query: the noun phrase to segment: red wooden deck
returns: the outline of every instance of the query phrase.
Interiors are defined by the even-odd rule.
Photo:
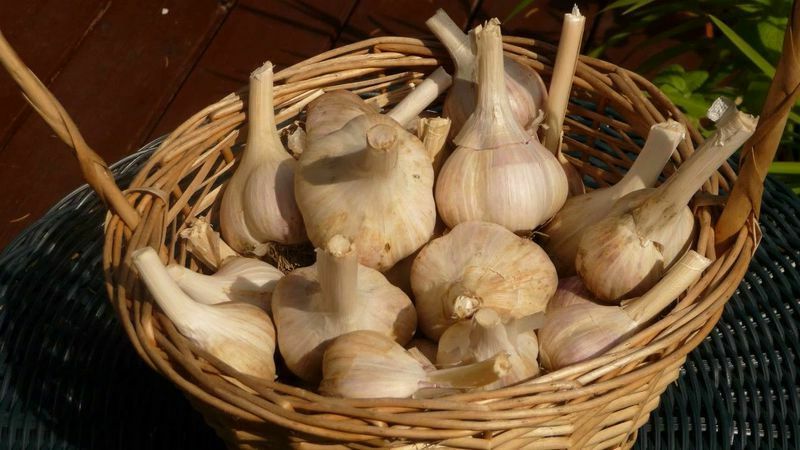
[[[191,114],[245,84],[250,72],[267,59],[282,67],[339,45],[377,35],[427,35],[424,21],[440,6],[466,28],[490,17],[505,18],[519,0],[109,0],[28,0],[21,2],[0,2],[0,29],[30,67],[55,94],[77,122],[88,142],[111,164],[177,126]],[[5,72],[0,71],[0,212],[0,249],[62,197],[82,183],[77,164],[68,150],[29,107]],[[504,25],[505,33],[557,40],[562,14],[571,8],[574,0],[539,0]],[[594,47],[610,17],[596,14],[603,2],[584,2],[583,12],[588,16],[586,39]]]

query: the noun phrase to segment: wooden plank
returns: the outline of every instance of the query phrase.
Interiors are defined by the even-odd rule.
[[[228,8],[215,0],[201,0],[190,2],[165,2],[161,0],[142,0],[135,2],[112,2],[108,10],[49,87],[73,116],[89,143],[109,162],[115,161],[142,145],[150,129],[189,71],[228,12]],[[0,151],[0,178],[4,183],[0,204],[0,247],[39,216],[53,203],[82,182],[77,163],[69,151],[54,136],[39,117],[30,115]],[[60,11],[67,15],[72,10],[61,7]],[[46,33],[38,37],[44,40],[49,39]],[[8,222],[21,216],[25,219]],[[31,55],[22,54],[24,60]]]
[[[271,0],[242,0],[231,13],[187,80],[150,134],[151,139],[169,132],[197,111],[247,84],[249,73],[269,59],[279,67],[285,67],[329,49],[333,43],[355,4],[355,0]]]
[[[45,82],[49,82],[68,60],[72,53],[108,9],[112,0],[75,0],[70,3],[71,14],[63,14],[63,0],[0,1],[0,26],[4,35],[19,53],[25,55],[27,64]],[[0,71],[0,148],[10,137],[26,115],[31,112],[23,98],[17,92],[15,83],[4,71]]]
[[[456,23],[466,27],[472,14],[477,7],[478,0],[453,0],[431,1],[419,0],[398,2],[397,0],[371,0],[360,2],[356,8],[337,42],[337,46],[381,35],[391,35],[415,37],[424,36],[430,38],[431,34],[425,25],[425,21],[435,13],[438,8],[444,9]]]

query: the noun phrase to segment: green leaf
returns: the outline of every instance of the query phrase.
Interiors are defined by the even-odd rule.
[[[614,9],[619,9],[625,7],[636,6],[634,5],[642,3],[646,4],[651,2],[653,0],[616,0],[601,10],[600,12],[603,12]]]
[[[756,29],[761,43],[765,49],[780,53],[782,50],[783,40],[785,27],[788,22],[787,18],[781,19],[774,17],[769,17],[757,22]]]
[[[509,22],[510,20],[523,11],[536,0],[520,0],[515,6],[508,15],[503,21],[503,23]]]
[[[687,72],[684,78],[688,91],[693,92],[697,90],[708,80],[709,76],[708,72],[700,70]]]
[[[710,14],[708,16],[712,21],[733,44],[752,62],[763,72],[771,78],[775,75],[775,68],[760,54],[749,44],[743,39],[730,27],[715,16]]]
[[[655,0],[643,0],[637,4],[633,5],[629,8],[623,12],[624,15],[629,14],[653,2]]]
[[[769,173],[773,174],[790,175],[800,175],[800,162],[793,162],[777,161],[771,163],[769,169]]]

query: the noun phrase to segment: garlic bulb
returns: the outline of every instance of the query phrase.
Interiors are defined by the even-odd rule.
[[[231,257],[222,262],[219,269],[212,275],[206,275],[198,273],[178,264],[170,264],[167,268],[168,273],[184,292],[196,301],[205,304],[216,304],[234,301],[249,303],[260,307],[269,313],[271,309],[271,296],[276,284],[284,276],[281,271],[267,263],[257,259],[241,257]]]
[[[425,108],[432,98],[428,90],[420,89],[408,94],[401,112],[394,114],[360,114],[335,131],[315,139],[309,129],[308,147],[300,157],[295,186],[296,197],[304,218],[310,240],[316,247],[321,247],[335,235],[341,234],[352,241],[357,249],[360,263],[384,272],[430,240],[436,220],[436,211],[432,193],[433,175],[431,160],[421,141],[402,127],[398,121],[405,123]],[[444,71],[436,71],[432,76],[450,78]],[[442,90],[446,84],[441,80],[431,84]],[[357,97],[351,99],[353,103],[364,102]],[[342,110],[357,110],[356,106],[349,108],[343,106]]]
[[[307,116],[305,124],[306,146],[308,146],[308,142],[315,140],[339,130],[354,118],[367,114],[379,114],[378,110],[374,105],[364,102],[358,95],[346,90],[337,90],[325,93],[310,103],[307,107]]]
[[[453,21],[444,10],[440,9],[425,23],[429,28],[444,45],[454,62],[455,70],[453,85],[448,94],[444,104],[444,115],[453,121],[452,128],[454,135],[459,132],[475,109],[477,97],[475,87],[477,79],[476,57],[469,38]],[[501,66],[504,72],[504,85],[513,117],[523,129],[530,129],[533,135],[537,125],[536,121],[547,99],[547,90],[541,78],[536,72],[512,59],[504,57]]]
[[[284,148],[277,132],[273,107],[272,64],[268,62],[251,74],[248,111],[249,127],[246,146],[238,166],[224,191],[220,209],[220,221],[222,234],[227,243],[239,253],[265,255],[267,242],[272,241],[284,244],[295,244],[307,241],[302,219],[293,195],[295,161]]]
[[[558,287],[555,293],[549,301],[547,305],[546,312],[549,314],[557,309],[575,304],[584,302],[593,297],[590,291],[586,288],[579,276],[573,276],[571,277],[563,278],[559,280]]]
[[[456,138],[457,150],[445,161],[436,183],[435,198],[441,218],[450,227],[469,220],[479,220],[497,223],[513,231],[530,230],[545,222],[560,209],[567,197],[567,180],[564,172],[555,156],[527,134],[514,119],[503,83],[502,56],[502,43],[498,21],[492,20],[483,28],[475,32],[478,51],[478,96],[476,108]]]
[[[555,265],[560,277],[567,277],[575,273],[575,259],[578,249],[578,244],[585,229],[606,217],[616,201],[631,192],[653,186],[680,141],[684,138],[685,128],[677,122],[669,120],[652,126],[644,146],[628,172],[618,183],[610,187],[595,190],[586,194],[568,198],[563,207],[541,231],[544,236],[543,247]]]
[[[517,236],[499,225],[485,222],[466,222],[456,226],[446,235],[430,242],[419,254],[412,265],[411,282],[419,318],[419,326],[425,335],[437,341],[443,332],[456,321],[469,317],[481,307],[493,308],[504,321],[529,315],[544,311],[547,301],[554,294],[558,282],[555,270],[544,251],[535,243]]]
[[[431,371],[427,370],[421,362],[411,355],[401,346],[384,335],[371,331],[357,331],[337,337],[325,352],[322,366],[323,377],[319,390],[323,395],[351,398],[406,398],[425,388],[473,388],[487,385],[506,375],[510,368],[508,356],[502,352],[483,362],[461,367]]]
[[[509,373],[486,388],[499,388],[534,377],[539,373],[538,352],[538,341],[534,330],[542,325],[542,314],[516,319],[503,324],[499,315],[490,308],[482,308],[473,315],[472,319],[459,322],[452,325],[443,333],[439,341],[436,362],[441,368],[482,361],[490,358],[499,352],[508,353],[511,369]]]
[[[694,251],[688,251],[654,287],[641,297],[625,302],[621,307],[597,304],[588,299],[577,300],[572,303],[547,312],[544,326],[539,330],[540,352],[540,359],[544,367],[554,370],[600,355],[641,329],[682,293],[698,280],[711,261]]]
[[[207,219],[204,217],[199,217],[194,220],[191,226],[181,231],[180,236],[186,240],[186,249],[196,258],[211,269],[216,270],[222,262],[229,257],[238,257],[239,255],[224,242],[220,237],[218,232],[214,231]]]
[[[587,288],[602,302],[617,303],[622,299],[642,294],[655,284],[672,262],[691,244],[694,224],[688,204],[694,194],[720,165],[743,144],[755,130],[757,119],[738,111],[731,104],[720,120],[714,133],[667,181],[656,189],[636,191],[618,200],[606,218],[585,229],[579,243],[576,259],[576,269]],[[720,108],[718,102],[712,109]]]
[[[269,316],[260,308],[247,303],[234,302],[212,305],[198,303],[182,291],[171,278],[156,251],[149,247],[144,247],[133,252],[132,258],[142,280],[159,306],[180,332],[198,347],[224,362],[241,373],[270,380],[275,379],[275,366],[273,358],[275,347],[275,330]]]
[[[272,296],[272,310],[278,334],[279,349],[289,369],[304,380],[315,381],[320,378],[322,356],[327,344],[334,338],[354,330],[373,330],[405,345],[412,337],[416,327],[416,314],[410,299],[399,289],[389,284],[382,274],[358,263],[356,250],[349,240],[341,236],[333,236],[323,250],[317,250],[317,262],[309,267],[296,269],[278,282]]]

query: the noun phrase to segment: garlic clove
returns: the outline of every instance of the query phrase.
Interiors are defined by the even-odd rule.
[[[246,147],[236,170],[225,188],[220,208],[220,224],[223,237],[238,253],[265,255],[267,243],[271,241],[283,244],[295,244],[307,241],[302,219],[294,198],[293,187],[296,162],[284,148],[277,131],[273,107],[273,81],[272,64],[268,62],[251,74],[248,111],[249,127]]]
[[[691,249],[648,291],[642,296],[625,302],[621,307],[595,303],[589,298],[572,298],[571,303],[555,308],[548,309],[544,326],[539,331],[540,359],[544,367],[554,370],[597,356],[609,350],[645,326],[680,295],[699,279],[711,261]]]
[[[317,250],[317,262],[309,267],[297,269],[280,280],[273,293],[272,302],[273,313],[278,335],[279,349],[289,369],[298,376],[307,381],[319,381],[323,352],[332,339],[349,332],[359,330],[374,330],[402,344],[407,343],[413,336],[416,326],[416,314],[410,299],[399,289],[391,285],[380,272],[359,264],[355,246],[343,236],[337,235],[330,239],[325,248]]]
[[[275,378],[275,366],[273,358],[275,347],[275,331],[269,316],[260,308],[246,303],[232,302],[213,305],[206,305],[195,301],[185,293],[180,288],[171,278],[156,251],[149,247],[135,250],[132,255],[134,265],[137,269],[142,280],[159,306],[180,332],[195,345],[244,374],[271,380]]]
[[[476,107],[476,81],[477,69],[476,56],[469,38],[447,14],[444,10],[440,9],[425,22],[428,27],[444,45],[454,62],[455,68],[454,80],[444,104],[444,115],[454,122],[451,129],[454,136],[460,131]],[[547,88],[538,73],[508,57],[504,57],[502,63],[504,70],[504,81],[510,102],[511,111],[515,120],[525,129],[531,128],[547,100]]]
[[[649,192],[634,192],[618,200],[607,217],[586,229],[581,237],[575,262],[577,271],[587,288],[601,301],[609,303],[618,303],[623,299],[640,294],[650,289],[679,254],[691,245],[694,221],[687,206],[693,195],[713,173],[732,154],[753,134],[758,119],[740,112],[731,104],[720,120],[714,133],[664,184]]]
[[[685,127],[677,122],[669,120],[652,126],[650,130],[644,147],[623,179],[611,187],[598,189],[582,195],[570,197],[559,212],[541,230],[543,247],[547,252],[556,267],[560,277],[568,277],[575,274],[575,261],[581,236],[587,227],[597,223],[609,214],[615,202],[627,194],[648,187],[652,187],[677,146],[684,139]]]
[[[500,224],[512,231],[525,231],[533,229],[548,220],[560,209],[567,197],[567,178],[556,157],[528,135],[513,117],[507,93],[503,85],[502,54],[502,42],[498,22],[494,20],[475,32],[478,50],[478,89],[477,106],[455,139],[457,148],[444,163],[435,186],[436,203],[442,220],[451,228],[464,221],[479,220]]]
[[[533,242],[519,237],[499,225],[486,222],[466,222],[458,225],[443,237],[435,239],[422,249],[412,265],[411,284],[415,296],[420,328],[430,339],[437,340],[448,327],[460,319],[467,318],[480,308],[485,307],[494,308],[504,320],[531,315],[544,310],[548,300],[555,292],[558,280],[555,269],[542,249]]]
[[[324,395],[351,398],[409,398],[421,389],[436,388],[471,388],[484,386],[507,374],[510,368],[507,355],[501,353],[484,362],[456,368],[430,371],[425,369],[425,365],[392,340],[381,334],[371,331],[355,331],[338,337],[329,346],[325,352],[323,362],[323,377],[319,390]]]
[[[236,256],[226,259],[212,276],[198,273],[178,264],[170,264],[167,268],[168,273],[184,292],[196,301],[205,304],[217,304],[231,302],[242,302],[252,304],[261,308],[269,313],[271,309],[271,297],[278,280],[284,276],[281,271],[267,263],[256,259]]]
[[[186,240],[186,248],[191,254],[212,270],[216,270],[222,262],[229,257],[236,257],[240,256],[222,240],[218,232],[214,231],[207,219],[204,217],[199,217],[193,221],[191,226],[185,229],[180,232],[180,237]]]

